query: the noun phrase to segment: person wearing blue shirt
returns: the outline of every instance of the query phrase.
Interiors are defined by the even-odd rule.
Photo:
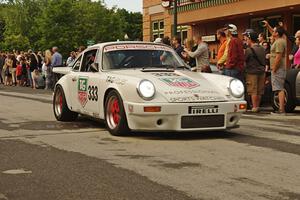
[[[53,67],[62,67],[63,62],[62,60],[62,56],[58,51],[58,47],[53,47],[52,50],[53,53],[51,63],[51,67],[53,70]],[[52,88],[52,90],[55,84],[59,79],[60,78],[59,74],[54,74],[52,71],[52,76],[53,78],[52,83],[53,83]]]
[[[52,48],[53,56],[52,54],[52,59],[51,64],[52,62],[52,67],[62,66],[62,56],[58,51],[58,47],[54,47]]]

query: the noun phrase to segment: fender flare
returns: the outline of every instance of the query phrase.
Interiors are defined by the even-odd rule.
[[[58,85],[61,87],[62,87],[63,90],[65,95],[66,101],[67,107],[68,105],[69,110],[73,111],[75,110],[71,109],[72,107],[71,102],[70,104],[71,100],[71,94],[69,88],[67,83],[66,85],[66,81],[61,81],[67,78],[63,78],[66,76],[63,76],[56,84],[54,87],[53,97],[54,99],[54,93]]]

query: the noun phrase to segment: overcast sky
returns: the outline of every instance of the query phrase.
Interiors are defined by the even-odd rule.
[[[142,0],[104,0],[104,1],[109,8],[110,8],[115,5],[119,8],[125,8],[127,10],[135,12],[142,12]]]

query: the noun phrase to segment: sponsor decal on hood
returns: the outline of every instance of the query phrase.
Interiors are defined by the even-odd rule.
[[[196,82],[189,78],[185,77],[163,77],[165,78],[160,78],[158,79],[165,83],[169,85],[170,86],[183,88],[192,89],[200,86],[200,84]]]

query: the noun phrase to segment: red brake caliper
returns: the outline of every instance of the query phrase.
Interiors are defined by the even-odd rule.
[[[117,126],[118,124],[120,119],[119,118],[119,114],[120,110],[119,106],[118,101],[116,98],[113,102],[113,104],[111,110],[113,117],[114,122]]]
[[[60,109],[62,110],[63,104],[63,100],[62,95],[60,95],[59,100]]]

